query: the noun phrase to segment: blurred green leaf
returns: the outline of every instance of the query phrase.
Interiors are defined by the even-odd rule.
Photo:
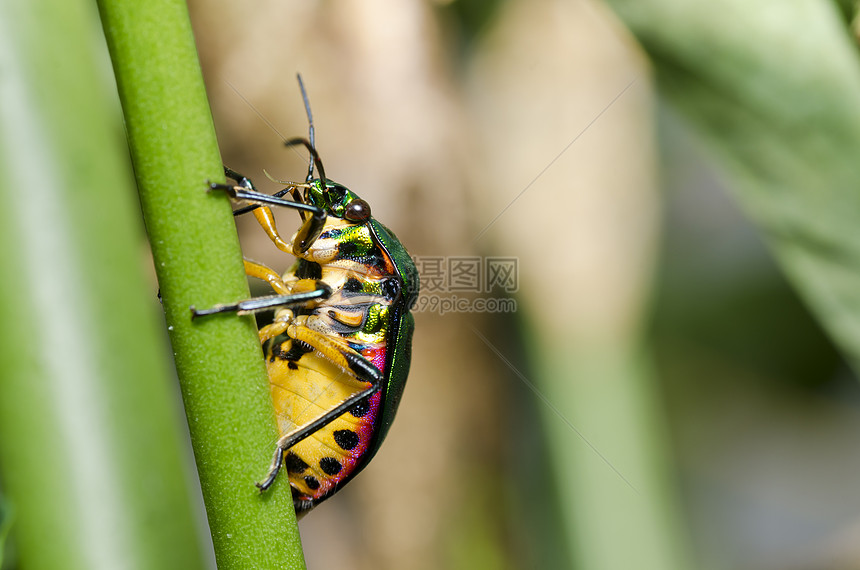
[[[673,0],[609,0],[651,56],[661,91],[699,131],[727,168],[742,207],[758,225],[789,278],[856,369],[860,361],[860,192],[856,191],[860,177],[860,64],[850,31],[833,3],[805,0],[797,2],[722,0],[715,2],[693,2]]]
[[[177,409],[156,303],[141,264],[142,230],[121,129],[119,108],[108,81],[105,52],[94,4],[81,0],[14,0],[0,3],[0,163],[5,178],[2,191],[4,206],[0,211],[0,263],[5,269],[0,285],[0,363],[0,473],[5,499],[1,537],[8,529],[21,569],[204,568],[196,503],[190,498],[190,471],[181,416]]]

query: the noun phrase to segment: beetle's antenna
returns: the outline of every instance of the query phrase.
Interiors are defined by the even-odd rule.
[[[312,155],[312,159],[310,162],[306,182],[310,182],[313,178],[313,172],[314,164],[320,161],[315,149],[315,132],[312,114],[308,96],[300,73],[297,73],[297,77],[304,104],[309,125],[309,136],[308,140],[310,144],[309,149]],[[326,181],[322,172],[320,172],[324,189]]]
[[[327,186],[327,180],[321,159],[318,153],[310,141],[302,137],[297,137],[285,141],[285,145],[289,147],[302,145],[306,147],[312,157],[308,178],[309,183],[312,178],[313,167],[316,166],[322,185],[323,191]]]
[[[315,147],[315,132],[311,110],[308,96],[300,73],[297,73],[297,78],[302,96],[309,124],[309,141],[311,145]]]

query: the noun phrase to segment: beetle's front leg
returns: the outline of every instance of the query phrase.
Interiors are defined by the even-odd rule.
[[[252,181],[244,175],[224,165],[224,170],[226,177],[235,181],[237,185],[210,183],[210,190],[221,190],[227,192],[233,199],[249,199],[245,196],[260,195]],[[277,248],[287,253],[293,253],[292,245],[283,240],[278,232],[273,213],[268,206],[256,203],[253,207],[254,216],[267,235]],[[282,191],[281,196],[295,188],[291,186]],[[248,210],[238,211],[239,215]]]

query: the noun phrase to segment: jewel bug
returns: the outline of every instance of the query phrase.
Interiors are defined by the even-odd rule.
[[[275,308],[274,321],[258,330],[264,349],[272,397],[280,435],[269,471],[257,485],[262,493],[272,485],[282,467],[287,471],[297,515],[305,513],[336,492],[365,466],[378,450],[393,421],[409,372],[414,321],[410,312],[419,292],[419,276],[413,261],[395,234],[371,216],[370,205],[344,186],[328,179],[315,145],[313,120],[307,95],[300,75],[298,79],[309,124],[309,137],[285,140],[286,147],[303,146],[311,155],[304,183],[286,182],[287,187],[271,195],[258,192],[249,178],[225,166],[225,175],[237,184],[210,184],[210,190],[219,190],[249,204],[233,212],[235,216],[252,212],[274,245],[297,259],[283,275],[262,264],[245,259],[245,274],[267,281],[276,294],[200,310],[191,307],[192,317],[223,313],[245,314]],[[303,223],[288,242],[280,238],[270,206],[297,209]]]

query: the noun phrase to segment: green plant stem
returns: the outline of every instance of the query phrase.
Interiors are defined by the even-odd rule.
[[[186,7],[180,0],[100,0],[99,4],[125,116],[127,132],[181,386],[217,560],[221,568],[304,568],[304,563],[289,490],[282,477],[268,493],[259,494],[253,483],[266,473],[277,434],[265,370],[253,318],[227,314],[191,321],[189,306],[205,307],[249,297],[235,229],[226,196],[206,193],[206,180],[223,180],[221,164]]]
[[[31,569],[204,568],[196,506],[190,495],[191,465],[185,458],[184,427],[177,409],[155,300],[139,261],[143,234],[120,130],[119,107],[104,74],[104,46],[99,36],[95,6],[84,0],[11,0],[0,3],[0,164],[5,182],[0,186],[4,206],[0,210],[0,331],[0,473],[3,493],[0,535],[10,526],[17,567]]]

